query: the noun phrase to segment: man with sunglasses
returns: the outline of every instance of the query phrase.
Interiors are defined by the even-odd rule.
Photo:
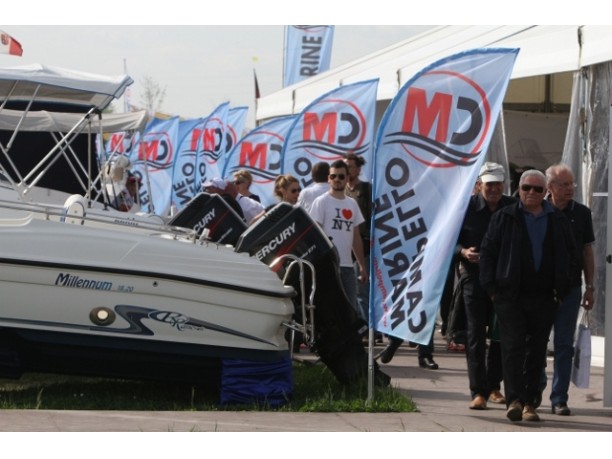
[[[498,319],[503,365],[503,376],[507,408],[506,415],[510,421],[540,421],[539,416],[535,410],[539,393],[540,377],[545,364],[548,339],[558,304],[567,294],[577,265],[574,239],[569,220],[557,209],[544,199],[546,190],[546,176],[538,170],[528,170],[522,174],[519,183],[519,202],[505,207],[493,215],[481,245],[480,256],[480,283],[491,299]]]
[[[344,289],[351,304],[359,316],[357,301],[358,281],[368,283],[368,270],[365,263],[362,237],[358,226],[365,221],[357,202],[352,198],[345,195],[345,188],[348,177],[348,168],[343,160],[336,160],[331,164],[328,179],[329,191],[315,199],[312,205],[310,213],[311,217],[319,224],[335,246],[338,251],[341,277]],[[356,275],[351,254],[354,254],[359,267],[359,276]]]

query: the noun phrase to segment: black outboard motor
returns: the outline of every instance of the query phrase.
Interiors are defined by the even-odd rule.
[[[292,254],[312,263],[316,274],[316,289],[314,299],[315,339],[312,351],[316,353],[342,384],[351,384],[367,375],[368,364],[367,354],[362,342],[362,336],[367,330],[367,324],[361,320],[347,298],[340,278],[337,252],[329,239],[303,208],[285,203],[279,203],[241,235],[236,246],[236,252],[247,252],[268,265],[276,258],[285,254]],[[381,386],[388,386],[391,378],[381,371],[375,362],[375,383]],[[290,283],[299,293],[300,285],[297,275],[293,278],[289,272]],[[285,275],[282,266],[277,272],[281,278]],[[311,274],[307,270],[306,277]]]
[[[205,192],[201,192],[188,202],[182,210],[174,216],[169,225],[193,229],[200,235],[206,228],[208,231],[207,240],[221,244],[235,245],[242,232],[248,227],[243,219],[239,216],[223,198],[217,194],[210,194]]]

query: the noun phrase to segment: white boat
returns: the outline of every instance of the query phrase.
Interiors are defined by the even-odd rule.
[[[68,194],[49,197],[56,191],[32,185],[37,176],[27,173],[18,178],[3,167],[5,179],[0,204],[0,283],[3,299],[0,309],[0,376],[18,376],[25,371],[44,371],[192,380],[206,382],[218,378],[222,358],[269,361],[287,358],[289,352],[285,332],[294,312],[294,288],[284,285],[276,273],[257,259],[237,252],[233,248],[200,240],[194,231],[143,222],[133,224],[120,213],[107,214],[89,207],[89,199],[83,195],[80,205],[69,207],[58,205]],[[5,116],[12,104],[22,104],[21,128],[34,119],[26,114],[34,113],[38,103],[83,108],[86,113],[77,118],[92,117],[122,93],[131,80],[127,76],[109,79],[37,66],[23,69],[0,69],[0,98]],[[9,158],[30,152],[13,152],[12,135],[2,148]]]
[[[93,156],[86,141],[84,161],[80,150],[70,148],[77,132],[110,132],[132,121],[138,130],[138,120],[123,121],[99,114],[114,98],[119,97],[131,81],[127,76],[108,78],[38,66],[0,70],[0,129],[12,134],[0,136],[0,280],[3,298],[0,308],[0,377],[19,377],[23,372],[38,371],[218,383],[227,360],[278,364],[282,368],[292,355],[287,338],[289,329],[302,333],[305,341],[342,383],[349,384],[368,374],[368,361],[361,339],[365,328],[343,294],[332,243],[302,209],[279,205],[243,233],[230,208],[217,195],[198,195],[197,206],[185,207],[190,214],[178,215],[169,225],[161,220],[112,210],[105,196]],[[15,158],[36,152],[16,149],[17,135],[37,130],[57,136],[48,152],[25,168],[15,164]],[[61,160],[77,177],[77,190],[59,191],[43,182]],[[389,379],[374,363],[378,384],[389,385]],[[236,246],[226,244],[223,236],[239,228],[232,241],[240,240]],[[67,106],[84,112],[76,115],[65,113]],[[221,230],[217,239],[209,240],[213,229]]]

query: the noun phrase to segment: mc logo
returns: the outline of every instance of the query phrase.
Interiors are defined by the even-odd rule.
[[[110,138],[108,142],[107,150],[109,153],[124,154],[129,154],[131,151],[131,136],[127,133],[122,132],[120,133],[113,133]]]
[[[344,154],[351,152],[362,155],[370,146],[364,143],[367,135],[367,123],[364,115],[353,102],[329,99],[315,104],[311,110],[303,114],[302,133],[302,139],[297,146],[303,149],[306,153],[320,161],[331,161],[342,158]],[[329,110],[324,109],[326,105],[330,106]]]
[[[291,171],[300,181],[302,187],[308,186],[313,182],[310,176],[313,164],[320,161],[329,162],[342,158],[350,152],[360,155],[365,154],[370,147],[366,117],[359,107],[353,101],[336,99],[324,99],[311,106],[301,119],[301,134],[288,148],[292,163]]]
[[[148,166],[149,165],[153,166],[152,171],[167,169],[172,167],[174,155],[172,143],[167,132],[151,132],[144,135],[139,145],[138,157],[139,161],[146,161]]]
[[[280,172],[281,164],[281,153],[284,140],[284,137],[274,132],[263,130],[254,135],[250,136],[248,140],[244,140],[240,143],[238,163],[232,170],[233,171],[244,168],[250,171],[253,176],[254,183],[264,184],[273,181]]]
[[[481,152],[482,146],[491,127],[491,116],[489,103],[484,90],[473,81],[458,73],[445,71],[433,71],[423,75],[425,79],[445,79],[445,88],[458,87],[453,91],[455,95],[444,92],[429,93],[424,89],[415,86],[408,89],[405,101],[403,117],[401,121],[401,132],[388,133],[385,144],[400,144],[406,153],[418,161],[430,167],[445,168],[460,166],[467,166],[473,163]]]
[[[198,156],[203,158],[208,164],[213,164],[217,162],[223,150],[223,144],[225,132],[225,126],[221,119],[215,117],[206,121],[205,126],[201,129],[194,129],[193,134],[192,133],[194,139],[199,140],[199,152]]]

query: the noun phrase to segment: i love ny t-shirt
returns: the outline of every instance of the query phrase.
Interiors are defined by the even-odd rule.
[[[358,225],[365,221],[356,200],[345,195],[344,199],[337,199],[327,192],[314,200],[310,213],[311,217],[320,224],[326,234],[332,241],[338,251],[340,259],[340,266],[345,267],[349,267],[353,266],[351,254],[353,241],[353,234],[357,229]]]

